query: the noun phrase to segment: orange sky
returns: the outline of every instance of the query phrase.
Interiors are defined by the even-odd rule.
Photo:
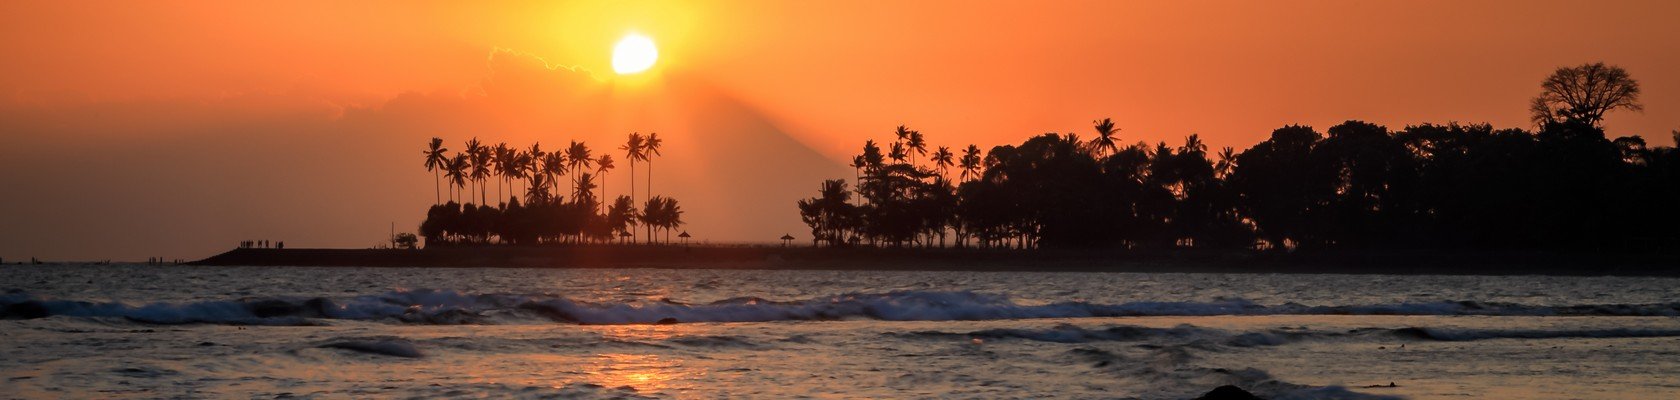
[[[523,146],[535,140],[550,148],[583,139],[600,151],[615,147],[629,131],[657,131],[668,138],[666,156],[654,162],[654,191],[682,199],[692,233],[708,241],[770,241],[784,233],[805,234],[792,201],[815,190],[820,179],[851,176],[841,161],[866,138],[884,139],[901,122],[924,131],[934,145],[1002,144],[1047,131],[1088,133],[1091,118],[1115,117],[1126,141],[1170,141],[1198,132],[1213,146],[1248,147],[1279,126],[1298,122],[1323,128],[1349,118],[1390,125],[1455,121],[1526,127],[1526,101],[1553,67],[1598,61],[1624,66],[1643,85],[1646,112],[1613,114],[1606,123],[1613,135],[1644,135],[1652,144],[1670,145],[1669,131],[1680,127],[1680,2],[1411,1],[1407,2],[840,2],[546,2],[479,4],[460,2],[40,2],[0,1],[0,191],[0,257],[63,259],[199,258],[247,239],[273,239],[297,246],[366,247],[381,241],[392,223],[411,232],[432,200],[432,177],[420,167],[419,151],[427,137],[442,136],[454,147],[471,136]],[[625,78],[611,73],[609,52],[615,40],[635,30],[660,45],[660,63],[648,74]],[[628,190],[629,168],[622,160],[606,181],[610,196]]]

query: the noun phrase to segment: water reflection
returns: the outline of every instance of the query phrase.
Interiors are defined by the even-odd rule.
[[[697,368],[685,368],[685,360],[668,354],[660,354],[651,347],[645,352],[632,351],[594,354],[580,366],[588,382],[610,388],[615,388],[627,386],[645,394],[652,393],[669,394],[673,392],[694,389],[693,383],[705,374]],[[680,336],[681,327],[674,325],[654,326],[642,325],[600,327],[599,333],[606,340],[623,343],[655,344]]]

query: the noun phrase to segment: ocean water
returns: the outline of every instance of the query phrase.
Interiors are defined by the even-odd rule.
[[[1101,398],[1190,399],[1221,385],[1237,385],[1264,397],[1281,399],[1472,398],[1680,398],[1680,278],[958,272],[191,267],[120,265],[0,266],[0,398]]]

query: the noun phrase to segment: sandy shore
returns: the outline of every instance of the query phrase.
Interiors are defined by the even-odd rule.
[[[188,264],[199,265],[415,267],[626,268],[822,269],[829,270],[919,270],[1281,273],[1420,274],[1467,275],[1680,276],[1680,254],[1604,252],[1446,252],[1421,250],[1399,251],[1333,251],[1282,253],[1184,249],[1141,251],[1095,250],[1033,250],[820,248],[798,247],[592,245],[588,246],[485,246],[437,248],[418,250],[354,249],[237,249]]]

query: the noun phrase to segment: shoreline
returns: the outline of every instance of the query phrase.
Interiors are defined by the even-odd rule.
[[[602,245],[508,246],[497,245],[446,247],[416,250],[384,249],[264,249],[240,248],[182,265],[196,266],[397,267],[478,268],[636,268],[683,269],[944,271],[1206,273],[1447,275],[1646,276],[1680,276],[1680,253],[1647,253],[1506,251],[1370,250],[1301,251],[1284,253],[1225,250],[1172,249],[1148,250],[1054,250],[829,248],[756,246]]]

